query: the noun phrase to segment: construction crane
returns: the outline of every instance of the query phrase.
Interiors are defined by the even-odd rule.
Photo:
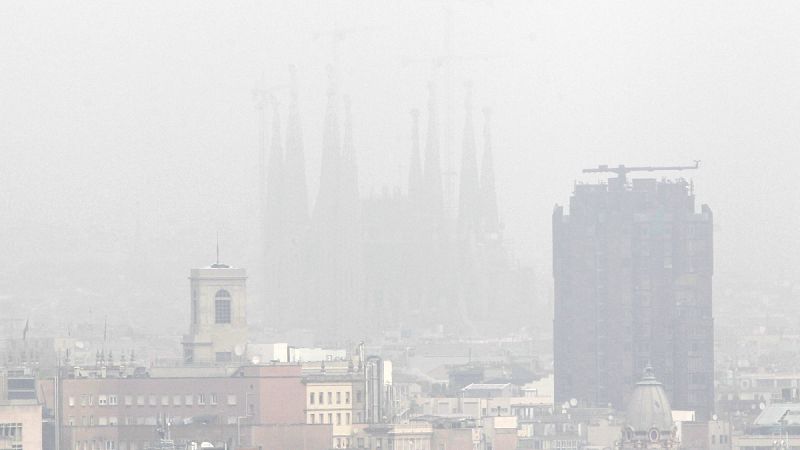
[[[626,177],[629,172],[643,172],[666,171],[678,171],[699,169],[700,160],[695,160],[693,166],[640,166],[628,167],[624,165],[619,165],[616,167],[611,167],[607,165],[601,165],[596,168],[583,169],[582,173],[613,173],[617,175],[617,182],[622,183],[626,183]]]

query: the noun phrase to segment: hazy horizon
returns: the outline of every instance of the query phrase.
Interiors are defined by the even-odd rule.
[[[216,232],[220,232],[223,261],[247,268],[256,293],[259,289],[258,124],[252,89],[288,84],[290,64],[297,65],[310,205],[317,196],[326,85],[326,66],[334,62],[329,30],[351,30],[337,45],[341,90],[352,99],[361,196],[379,195],[384,187],[406,189],[411,133],[410,109],[423,110],[423,136],[428,82],[433,80],[444,97],[443,69],[425,60],[443,55],[444,3],[420,0],[407,2],[194,2],[91,4],[10,1],[0,4],[0,52],[4,62],[0,77],[0,209],[0,296],[11,290],[7,280],[36,280],[39,272],[54,275],[64,266],[86,266],[86,279],[50,279],[31,289],[39,298],[45,286],[102,290],[110,308],[114,300],[105,295],[130,284],[173,284],[151,301],[155,304],[167,299],[187,308],[187,271],[213,261]],[[666,175],[693,178],[698,205],[709,204],[715,217],[715,286],[800,281],[800,213],[796,179],[800,138],[800,4],[793,2],[534,2],[453,1],[454,106],[454,155],[460,161],[465,82],[473,83],[476,130],[482,130],[481,107],[491,107],[500,214],[514,258],[535,268],[539,292],[551,292],[551,215],[554,204],[568,205],[574,182],[606,178],[581,174],[581,169],[600,165],[685,165],[701,159],[700,170]],[[152,269],[94,281],[90,271],[139,265]],[[43,306],[33,301],[12,314],[18,319]],[[285,124],[288,92],[280,88],[277,92]],[[439,104],[440,126],[444,126],[444,104]]]

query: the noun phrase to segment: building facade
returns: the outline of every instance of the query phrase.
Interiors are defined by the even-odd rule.
[[[306,433],[318,444],[315,448],[329,448],[331,440],[331,426],[307,427],[305,419],[305,390],[299,365],[243,366],[229,376],[203,376],[199,367],[196,376],[186,375],[178,377],[103,377],[68,374],[57,382],[42,383],[40,390],[45,408],[58,409],[61,448],[80,450],[142,450],[154,447],[166,437],[179,445],[194,442],[208,442],[218,447],[265,446],[263,439]]]
[[[555,291],[554,338],[555,393],[557,404],[574,400],[585,405],[624,407],[641,372],[648,364],[654,367],[675,409],[696,411],[699,419],[707,420],[714,405],[712,292],[713,254],[713,215],[707,204],[696,210],[693,186],[683,179],[673,180],[635,179],[628,183],[623,173],[605,183],[576,185],[567,214],[562,206],[556,206],[553,216],[553,259]]]
[[[42,406],[35,400],[0,400],[0,449],[15,450],[39,450],[43,449],[42,416]]]

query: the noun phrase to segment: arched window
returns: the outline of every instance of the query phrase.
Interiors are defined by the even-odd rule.
[[[215,296],[215,323],[220,324],[231,323],[231,296],[227,290],[218,290]]]

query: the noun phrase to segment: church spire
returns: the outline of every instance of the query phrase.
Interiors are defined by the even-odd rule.
[[[499,232],[499,222],[497,200],[495,185],[495,177],[493,159],[493,154],[491,136],[491,110],[487,107],[483,108],[484,118],[484,149],[481,170],[480,180],[481,202],[482,232],[488,234],[495,234]]]
[[[285,188],[284,197],[286,204],[286,211],[289,227],[298,227],[307,224],[309,210],[305,168],[304,147],[299,109],[297,75],[295,66],[289,66],[291,80],[290,89],[291,101],[290,101],[286,135],[285,164]]]
[[[442,184],[441,161],[439,149],[439,132],[436,111],[436,103],[435,88],[433,82],[430,82],[428,86],[429,93],[428,108],[428,122],[423,176],[424,190],[424,195],[427,206],[426,211],[433,223],[433,225],[441,231],[444,212]]]
[[[472,87],[470,83],[466,85],[465,111],[465,120],[462,155],[460,174],[458,222],[460,232],[468,233],[477,231],[480,203],[479,181],[477,164],[476,147],[472,115]]]
[[[345,171],[355,168],[356,160],[355,150],[353,140],[353,128],[350,97],[346,95],[343,98],[343,103],[345,112],[344,125],[344,130],[342,154],[342,161]],[[357,173],[353,174],[349,173],[343,173],[344,176],[355,175],[357,178]]]
[[[410,160],[408,190],[408,196],[413,206],[417,206],[421,195],[422,187],[422,166],[420,154],[419,129],[419,110],[415,108],[411,110],[412,122],[412,151]]]
[[[267,219],[266,222],[268,242],[270,242],[281,235],[280,225],[283,221],[283,181],[283,151],[281,139],[281,129],[278,103],[275,97],[271,96],[270,101],[273,111],[272,137],[269,155],[267,171],[266,214]]]
[[[345,111],[343,145],[340,163],[341,203],[346,209],[342,211],[345,215],[345,219],[352,219],[358,216],[358,207],[360,202],[358,188],[358,175],[356,155],[353,139],[353,128],[350,98],[345,95],[343,101]]]
[[[334,69],[329,65],[328,70],[329,85],[328,90],[328,102],[324,130],[319,192],[314,209],[314,219],[334,215],[337,208],[337,203],[340,181],[341,154],[340,149],[340,134],[337,110],[338,105],[337,96],[337,89]]]

